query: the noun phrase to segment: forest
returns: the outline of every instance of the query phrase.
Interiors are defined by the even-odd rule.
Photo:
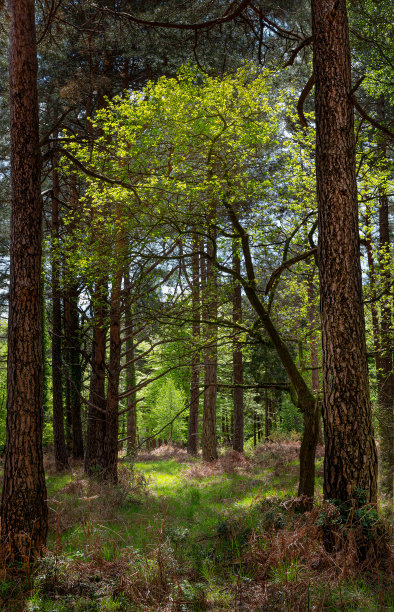
[[[394,376],[393,173],[394,107],[394,7],[389,0],[10,0],[0,3],[0,327],[0,603],[2,611],[152,611],[393,611]]]

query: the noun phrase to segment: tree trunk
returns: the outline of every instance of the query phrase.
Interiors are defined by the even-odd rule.
[[[268,393],[266,389],[265,396],[265,441],[269,441],[268,440],[270,432],[269,429],[269,402]]]
[[[42,441],[43,416],[42,409],[42,368],[41,267],[42,222],[41,167],[38,127],[37,62],[34,4],[33,0],[10,0],[9,7],[11,21],[10,38],[10,106],[12,209],[11,220],[10,287],[8,331],[7,402],[6,445],[1,510],[1,540],[7,549],[3,559],[29,561],[40,553],[45,544],[48,526],[47,521],[46,488],[43,464]]]
[[[198,250],[199,243],[198,239],[198,235],[193,233],[192,276],[192,313],[193,318],[192,327],[192,341],[193,343],[192,352],[190,395],[190,405],[188,435],[187,452],[191,455],[197,455],[198,449],[198,429],[199,407],[199,390],[200,368],[200,353],[199,349],[200,337],[200,291],[199,287],[200,281],[200,270]]]
[[[234,209],[231,204],[224,202],[233,226],[240,238],[247,276],[247,280],[239,279],[242,285],[250,304],[258,315],[265,330],[270,338],[291,382],[291,390],[292,400],[302,413],[304,421],[304,432],[300,452],[300,481],[298,493],[312,499],[314,492],[315,452],[317,442],[318,430],[314,425],[317,412],[315,399],[296,364],[287,346],[280,336],[264,304],[259,298],[253,262],[249,242],[249,236],[241,224]]]
[[[202,441],[202,456],[204,461],[212,461],[217,459],[216,416],[217,386],[217,322],[216,324],[218,304],[216,275],[213,269],[211,260],[207,258],[205,266],[204,302],[204,319],[211,321],[206,324],[204,356],[204,386],[205,390],[204,395],[203,418]],[[208,255],[211,257],[213,252],[211,240],[209,238],[207,249]]]
[[[104,301],[107,291],[106,283],[102,281],[101,283],[97,283],[93,300],[95,315],[95,320],[93,334],[92,367],[90,387],[87,429],[85,463],[84,468],[86,474],[91,475],[95,470],[102,471],[106,463],[105,452],[106,410],[105,372],[106,336],[105,318],[106,312]]]
[[[234,329],[233,352],[233,383],[235,386],[233,392],[234,420],[233,449],[241,453],[244,451],[244,407],[243,388],[239,385],[243,385],[243,365],[241,345],[238,332]],[[240,282],[235,279],[233,281],[233,320],[234,324],[240,324],[242,321],[242,295]],[[240,259],[238,251],[238,244],[234,239],[233,244],[233,269],[238,276],[240,273]]]
[[[81,407],[82,377],[80,346],[81,341],[80,336],[80,331],[78,305],[79,292],[77,287],[73,286],[68,289],[66,296],[67,309],[66,312],[66,326],[65,333],[67,345],[69,362],[68,367],[70,386],[70,400],[71,414],[72,436],[72,455],[74,459],[83,459],[84,455],[83,434],[82,428]]]
[[[123,237],[119,205],[117,204],[116,208],[117,228],[117,232],[115,248],[115,262],[118,264],[112,280],[110,312],[110,352],[108,374],[107,412],[106,417],[106,463],[104,477],[114,484],[117,484],[118,440],[118,427],[119,385],[121,358],[120,322],[121,306],[121,289],[123,274],[123,270],[120,262],[122,257]]]
[[[68,458],[65,440],[63,406],[62,371],[62,351],[61,342],[62,328],[61,305],[60,282],[60,261],[57,251],[59,243],[59,179],[56,165],[58,160],[54,159],[53,176],[52,219],[52,377],[53,411],[54,450],[56,469],[60,471],[68,468]]]
[[[346,7],[346,0],[339,0],[333,5],[332,0],[312,0],[313,53],[315,84],[316,134],[316,165],[319,232],[319,261],[321,300],[323,398],[323,410],[325,442],[324,493],[325,499],[353,500],[363,489],[367,501],[376,502],[377,459],[372,425],[366,353],[359,246],[357,192],[355,168],[355,147],[353,105],[350,94],[351,88],[350,53]]]
[[[393,478],[394,468],[394,421],[393,414],[394,392],[393,351],[391,344],[392,317],[391,284],[392,262],[389,220],[389,200],[386,189],[381,187],[379,191],[379,264],[384,292],[381,303],[380,312],[381,323],[380,328],[380,347],[381,351],[378,372],[378,391],[380,447],[381,471],[381,486],[384,492],[388,494],[390,499],[393,499],[394,491],[394,482]],[[379,98],[378,113],[380,122],[384,123],[386,119],[384,95]],[[384,161],[387,165],[386,138],[382,136],[381,150]]]
[[[257,443],[257,414],[255,410],[253,412],[253,442],[254,448],[256,447]]]
[[[64,292],[63,295],[64,331],[65,341],[61,343],[64,354],[64,362],[67,364],[65,380],[65,439],[67,452],[70,456],[72,453],[72,424],[71,401],[71,385],[68,370],[68,365],[70,361],[68,341],[66,337],[69,317],[69,306],[66,294]]]
[[[126,295],[126,303],[125,320],[127,340],[126,341],[126,362],[130,362],[126,369],[126,390],[133,389],[136,385],[136,372],[134,344],[133,329],[133,319],[132,308],[130,302],[130,295]],[[127,450],[129,454],[135,454],[137,446],[137,426],[136,391],[127,397]],[[129,292],[131,288],[129,274],[129,270],[125,271],[125,287]]]
[[[381,304],[381,323],[380,328],[381,336],[380,343],[381,353],[379,361],[378,379],[379,427],[380,431],[381,483],[382,489],[393,499],[393,485],[394,451],[393,444],[393,437],[394,433],[393,420],[394,383],[393,366],[393,359],[391,343],[391,321],[392,317],[391,296],[391,260],[389,226],[388,199],[386,192],[381,191],[380,196],[379,222],[380,232],[380,266],[385,292]]]

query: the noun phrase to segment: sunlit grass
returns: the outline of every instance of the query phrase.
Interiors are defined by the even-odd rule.
[[[127,480],[115,487],[85,476],[81,467],[75,467],[72,474],[47,475],[48,500],[51,507],[51,526],[47,546],[49,551],[48,566],[61,569],[45,569],[44,575],[53,576],[65,566],[67,573],[62,579],[68,582],[68,593],[61,602],[53,599],[50,591],[32,591],[26,610],[152,610],[161,609],[155,604],[141,608],[122,592],[119,600],[116,591],[108,591],[124,571],[139,578],[148,590],[144,595],[149,598],[150,589],[172,589],[176,600],[180,587],[185,599],[190,602],[183,610],[200,610],[209,609],[232,610],[238,606],[236,594],[241,585],[253,585],[257,577],[255,565],[243,566],[243,556],[252,534],[257,534],[262,547],[266,534],[292,533],[294,516],[286,510],[281,501],[297,495],[298,479],[298,462],[291,453],[285,456],[268,448],[267,454],[243,464],[205,464],[199,460],[191,461],[178,455],[173,458],[145,457],[123,472]],[[307,589],[311,576],[302,559],[283,559],[267,566],[266,579],[276,598],[281,591],[304,584]],[[349,610],[379,610],[376,591],[359,582],[343,584],[343,592],[350,603]],[[332,605],[341,605],[341,592],[332,589],[326,596],[317,584],[310,588],[310,596],[317,601],[327,600]],[[101,591],[100,573],[112,565],[123,567],[105,579],[107,591]],[[84,569],[89,566],[97,567],[97,585],[84,576]],[[127,493],[124,487],[130,478],[146,484]],[[322,477],[316,474],[316,491],[319,496],[322,486]],[[74,590],[74,581],[88,591],[79,595]],[[166,586],[162,586],[161,563],[164,567]],[[316,459],[316,469],[321,469],[322,459]],[[4,581],[3,591],[7,592],[11,587]],[[366,603],[364,607],[354,607],[361,604],[363,597]],[[139,590],[133,596],[139,599]],[[172,579],[168,573],[176,572]]]

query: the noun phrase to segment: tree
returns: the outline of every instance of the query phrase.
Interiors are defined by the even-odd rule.
[[[52,377],[53,411],[54,451],[55,457],[56,467],[59,471],[68,467],[68,460],[65,440],[63,406],[62,363],[61,355],[62,335],[61,301],[60,284],[60,259],[57,255],[57,247],[59,240],[59,180],[58,171],[56,165],[58,161],[54,157],[53,178],[52,211],[52,265],[51,269],[52,283]]]
[[[35,34],[35,16],[33,0],[9,0],[11,22],[10,45],[11,141],[12,214],[11,227],[11,265],[8,340],[7,410],[7,436],[1,511],[1,540],[6,545],[10,559],[26,560],[39,554],[46,541],[47,523],[46,489],[43,465],[42,444],[42,389],[41,246],[42,228],[41,167],[38,126],[37,57]]]
[[[325,439],[324,496],[330,499],[355,500],[363,490],[367,502],[376,502],[377,459],[372,425],[366,352],[359,245],[357,189],[355,167],[355,145],[353,103],[351,96],[351,71],[346,0],[338,0],[334,6],[327,0],[312,0],[313,58],[315,81],[317,195],[319,212],[319,261],[321,304],[323,387],[323,412]]]
[[[301,450],[300,493],[312,498],[314,487],[314,457],[318,431],[317,408],[315,398],[260,296],[255,266],[254,233],[258,234],[264,213],[264,205],[256,210],[256,202],[268,199],[272,181],[256,178],[256,160],[272,160],[278,127],[280,102],[270,106],[267,75],[257,75],[248,68],[243,68],[234,76],[228,75],[221,80],[205,76],[189,68],[184,68],[177,80],[161,78],[157,84],[150,83],[141,95],[135,95],[132,100],[116,99],[98,114],[94,124],[102,129],[102,135],[92,152],[87,145],[81,146],[71,138],[68,147],[76,163],[90,175],[88,197],[97,202],[103,199],[103,182],[109,197],[123,199],[130,215],[130,193],[137,202],[141,227],[143,218],[155,229],[157,239],[173,241],[170,254],[183,236],[192,236],[197,227],[203,239],[204,278],[202,302],[202,323],[209,331],[205,338],[205,366],[211,377],[205,380],[206,398],[212,390],[211,411],[203,429],[203,439],[209,440],[204,458],[212,461],[216,452],[215,411],[217,380],[216,363],[218,312],[218,281],[220,276],[229,276],[239,282],[289,377],[294,401],[302,413],[305,425]],[[226,266],[225,246],[227,240],[231,260],[233,239],[240,245],[239,251],[242,258],[242,274],[238,274],[236,266]],[[270,174],[261,161],[263,177]],[[192,259],[192,253],[183,253],[183,258]],[[240,325],[231,318],[233,327]],[[305,259],[304,254],[294,260]]]

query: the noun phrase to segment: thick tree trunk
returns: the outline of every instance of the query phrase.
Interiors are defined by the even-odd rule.
[[[104,281],[96,286],[94,298],[95,321],[93,333],[92,368],[90,386],[86,444],[85,463],[84,468],[86,473],[90,475],[97,471],[102,471],[106,463],[105,452],[106,410],[105,367],[106,341],[105,313],[104,296],[108,293]]]
[[[11,21],[10,38],[10,103],[12,210],[11,220],[10,289],[8,329],[7,404],[6,444],[1,511],[1,540],[7,550],[2,558],[29,561],[40,553],[46,541],[47,529],[46,489],[43,463],[42,444],[43,410],[42,403],[42,369],[41,262],[42,222],[41,167],[38,127],[37,63],[34,4],[33,0],[10,0],[9,7]]]
[[[199,407],[199,390],[200,368],[200,353],[199,349],[200,337],[200,270],[198,248],[199,244],[198,235],[194,233],[193,238],[192,271],[192,313],[193,313],[192,334],[193,350],[191,368],[190,402],[187,452],[191,455],[197,455],[198,449],[198,429]]]
[[[68,467],[68,458],[65,440],[63,406],[62,369],[62,349],[61,345],[62,325],[60,284],[60,263],[59,256],[57,252],[59,237],[59,180],[55,158],[54,163],[53,176],[52,217],[52,378],[53,412],[54,450],[56,469],[61,471]]]
[[[217,459],[216,416],[217,388],[217,322],[216,324],[218,306],[217,287],[216,275],[210,259],[206,259],[205,267],[204,300],[204,319],[211,321],[206,324],[204,356],[204,386],[205,390],[204,394],[203,417],[202,440],[202,456],[205,461],[212,461]],[[208,255],[211,256],[213,252],[211,240],[209,240],[207,248]]]
[[[365,492],[367,501],[376,502],[377,459],[372,425],[367,366],[359,248],[357,191],[355,168],[355,145],[353,107],[351,97],[350,51],[345,0],[339,0],[333,5],[332,0],[312,0],[312,15],[315,87],[316,129],[317,136],[316,153],[317,192],[319,215],[319,258],[321,301],[323,392],[323,410],[325,441],[324,497],[346,500],[356,499],[359,489]]]
[[[241,453],[243,452],[244,440],[244,405],[243,390],[242,386],[236,386],[243,384],[243,365],[241,345],[239,340],[239,336],[236,330],[234,330],[233,353],[233,383],[235,386],[233,391],[234,422],[233,443],[233,449]],[[242,295],[240,282],[235,279],[233,281],[233,320],[234,324],[240,324],[242,321]],[[233,261],[232,263],[235,274],[240,275],[240,259],[238,251],[238,243],[234,241],[233,248]]]
[[[83,459],[84,455],[83,435],[81,412],[82,375],[80,346],[80,329],[78,307],[79,290],[75,285],[67,290],[66,301],[66,327],[65,332],[69,362],[68,365],[68,371],[70,383],[70,402],[71,414],[72,436],[72,455],[74,459]]]

